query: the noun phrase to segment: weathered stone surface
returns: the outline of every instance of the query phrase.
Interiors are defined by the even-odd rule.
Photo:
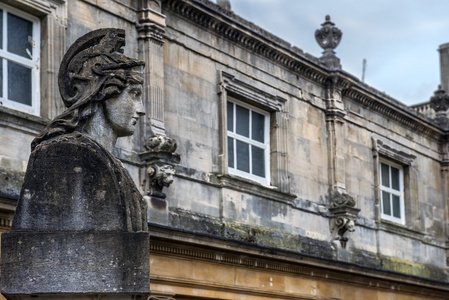
[[[149,295],[149,239],[146,203],[126,169],[111,153],[118,138],[132,135],[136,131],[138,118],[144,114],[142,102],[143,62],[124,56],[121,47],[125,45],[125,31],[120,29],[100,29],[82,36],[68,50],[61,64],[59,76],[59,86],[62,98],[68,109],[52,121],[32,143],[32,149],[11,232],[2,236],[2,294],[19,299],[33,295],[41,295],[44,299],[57,295],[61,298],[79,299],[80,295],[106,295],[104,299],[135,299]]]
[[[65,293],[96,294],[142,294],[149,293],[149,261],[148,257],[149,249],[149,242],[148,233],[143,232],[137,233],[104,231],[96,232],[15,232],[2,235],[2,293],[7,295],[40,294],[61,294]]]
[[[22,231],[78,231],[82,230],[95,231],[103,230],[138,231],[144,228],[146,221],[146,217],[142,215],[146,208],[141,201],[141,196],[134,183],[127,172],[116,159],[95,141],[77,132],[53,139],[38,146],[31,156],[13,226],[13,230]]]

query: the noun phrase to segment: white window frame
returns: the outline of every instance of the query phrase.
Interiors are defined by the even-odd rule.
[[[268,186],[270,183],[270,115],[269,113],[231,97],[228,97],[227,101],[234,104],[233,128],[234,132],[227,130],[227,137],[233,138],[234,142],[233,148],[234,152],[233,162],[234,167],[228,166],[228,170],[229,174],[235,175],[255,181]],[[250,110],[249,116],[250,124],[251,126],[252,111],[256,112],[264,116],[264,143],[256,141],[251,138],[252,131],[250,126],[249,138],[236,133],[236,105],[238,105]],[[237,155],[236,150],[236,144],[237,140],[241,141],[247,144],[263,149],[264,153],[265,178],[252,173],[253,168],[252,165],[252,150],[249,151],[249,163],[250,173],[237,169],[237,163],[236,159]]]
[[[379,178],[380,200],[381,218],[385,220],[405,225],[405,212],[404,189],[404,168],[400,165],[384,159],[379,159]],[[400,218],[394,217],[393,214],[392,199],[389,200],[391,215],[384,214],[384,210],[383,191],[384,191],[392,195],[395,195],[399,197],[400,205]],[[399,191],[391,188],[391,166],[399,170]],[[388,165],[389,169],[390,187],[382,186],[382,164]]]
[[[16,54],[11,53],[7,51],[7,35],[3,33],[3,39],[2,41],[3,47],[0,51],[0,57],[3,61],[3,84],[2,97],[0,97],[0,105],[20,111],[36,115],[40,115],[40,78],[39,74],[40,66],[40,28],[41,26],[39,18],[4,4],[0,4],[0,9],[3,10],[3,32],[7,32],[7,12],[11,13],[27,20],[33,23],[33,49],[32,58],[28,59]],[[11,61],[15,63],[31,69],[31,106],[7,99],[8,93],[8,74],[6,61]]]

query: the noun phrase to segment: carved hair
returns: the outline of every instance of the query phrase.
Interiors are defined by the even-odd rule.
[[[54,119],[40,135],[34,139],[31,146],[32,150],[40,143],[54,137],[80,130],[89,118],[94,115],[99,104],[103,103],[108,99],[119,94],[130,84],[143,84],[142,70],[145,62],[124,56],[122,48],[125,44],[125,31],[121,29],[106,28],[93,31],[81,37],[72,45],[64,56],[59,70],[58,79],[59,88],[62,99],[68,109]]]

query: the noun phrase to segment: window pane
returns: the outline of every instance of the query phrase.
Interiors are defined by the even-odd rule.
[[[256,112],[252,111],[252,139],[260,142],[264,143],[264,126],[265,116]]]
[[[238,134],[249,138],[249,109],[242,107],[238,105],[235,105],[236,109],[236,133]]]
[[[391,167],[391,178],[392,188],[399,191],[400,190],[399,177],[399,169],[395,168],[396,167]]]
[[[393,216],[397,218],[401,218],[400,203],[400,197],[396,195],[392,195],[393,207]]]
[[[12,62],[8,61],[7,63],[8,67],[8,99],[27,105],[31,105],[31,69],[21,66]]]
[[[29,21],[15,15],[8,13],[7,22],[7,43],[8,51],[13,53],[27,58],[31,58],[32,52],[33,50],[29,41],[32,39],[32,22]],[[29,54],[26,53],[28,49]]]
[[[0,9],[0,49],[3,49],[3,43],[2,45],[3,39],[3,10]]]
[[[382,181],[381,184],[386,187],[390,187],[389,180],[389,166],[385,164],[381,163],[381,177]]]
[[[252,147],[252,164],[253,174],[261,177],[265,178],[265,163],[264,150],[260,148],[253,146]]]
[[[233,168],[234,168],[234,143],[234,139],[228,137],[227,141],[228,145],[228,167]]]
[[[3,59],[0,58],[0,97],[3,97]]]
[[[227,130],[232,132],[234,131],[233,124],[233,108],[234,104],[233,103],[228,101],[227,104]]]
[[[383,213],[391,216],[390,199],[390,194],[388,192],[382,191],[382,205]]]
[[[249,172],[249,144],[236,140],[237,164],[237,169],[243,171],[250,173]]]

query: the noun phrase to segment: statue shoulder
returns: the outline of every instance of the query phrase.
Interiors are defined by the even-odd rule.
[[[117,164],[116,159],[103,147],[98,143],[86,135],[79,132],[73,132],[73,133],[61,135],[44,141],[37,145],[32,152],[29,163],[32,163],[38,157],[47,160],[51,157],[51,161],[56,161],[67,160],[67,164],[73,162],[80,160],[87,160],[91,162],[98,160],[112,166]]]
[[[55,230],[104,230],[111,228],[126,230],[126,222],[122,211],[124,204],[121,198],[122,182],[122,172],[119,165],[113,161],[107,151],[94,141],[84,135],[75,133],[68,135],[62,135],[48,140],[38,145],[31,155],[21,194],[19,198],[18,211],[26,209],[28,213],[20,213],[14,222],[14,228],[24,230],[33,228],[38,231]],[[106,216],[115,216],[107,219]]]

